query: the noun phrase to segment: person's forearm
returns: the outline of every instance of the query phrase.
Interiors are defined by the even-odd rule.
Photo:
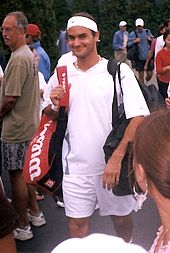
[[[53,105],[48,105],[43,111],[49,118],[49,119],[53,120],[57,120],[56,119],[58,115],[58,111],[56,111],[52,110],[51,106]]]
[[[14,105],[16,100],[14,99],[4,99],[4,100],[0,109],[0,121],[2,121],[5,115],[6,115],[10,112]]]
[[[124,155],[125,155],[128,144],[134,140],[134,138],[137,127],[143,119],[145,117],[141,116],[137,116],[139,117],[135,117],[131,119],[126,129],[123,137],[118,146],[114,152],[115,152],[120,155],[118,156],[124,157]]]

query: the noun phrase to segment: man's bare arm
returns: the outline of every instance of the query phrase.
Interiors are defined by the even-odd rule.
[[[123,159],[126,152],[127,147],[129,142],[132,142],[134,138],[137,126],[138,126],[143,119],[143,116],[139,116],[131,119],[126,129],[123,137],[121,141],[116,149],[108,161],[105,168],[103,178],[103,187],[109,189],[107,190],[111,190],[119,181],[120,172],[121,168],[121,163]]]
[[[15,96],[5,96],[3,100],[2,107],[1,105],[0,112],[0,121],[2,121],[4,116],[8,114],[11,110],[15,104],[17,99],[17,97]]]

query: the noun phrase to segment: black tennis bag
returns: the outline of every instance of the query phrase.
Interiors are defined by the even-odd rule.
[[[112,126],[113,128],[107,138],[103,147],[105,155],[106,164],[109,159],[114,151],[117,147],[122,139],[125,131],[130,121],[129,119],[126,119],[123,103],[118,109],[117,97],[116,86],[116,73],[118,73],[118,78],[121,91],[123,97],[123,93],[121,85],[120,67],[120,63],[113,59],[108,61],[108,72],[113,76],[114,88],[114,96],[112,106]],[[132,172],[129,181],[129,176],[130,166],[132,166],[132,158],[133,156],[131,148],[133,143],[129,143],[127,148],[126,153],[122,161],[119,182],[112,190],[114,194],[118,196],[122,196],[126,195],[133,194],[132,188],[130,182],[134,182],[134,175]],[[142,85],[138,82],[147,104],[150,111],[151,112],[165,108],[165,102],[163,98],[156,88],[153,84],[146,86],[147,85]]]

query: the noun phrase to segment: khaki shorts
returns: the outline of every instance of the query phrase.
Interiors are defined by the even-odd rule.
[[[74,218],[79,218],[88,217],[92,215],[95,210],[98,204],[100,214],[101,216],[114,215],[119,216],[123,216],[127,215],[132,212],[136,205],[136,201],[132,195],[122,196],[121,197],[113,195],[112,191],[107,191],[109,190],[103,188],[102,183],[102,175],[86,176],[79,175],[81,176],[73,175],[64,175],[63,180],[63,195],[64,199],[66,216]]]

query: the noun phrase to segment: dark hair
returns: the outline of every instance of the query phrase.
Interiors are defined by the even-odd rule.
[[[167,27],[168,27],[169,23],[170,23],[170,19],[166,19],[164,23],[164,26]]]
[[[134,165],[136,163],[141,164],[146,174],[148,185],[151,181],[161,194],[165,197],[170,198],[170,110],[165,110],[161,111],[154,112],[150,115],[144,118],[144,119],[138,127],[136,132],[135,137],[133,144]]]
[[[16,23],[17,27],[22,28],[26,31],[28,25],[28,21],[26,17],[23,12],[19,11],[15,11],[17,12],[12,12],[8,13],[6,17],[10,16],[14,16],[16,19]]]
[[[170,34],[170,30],[166,30],[164,34],[163,35],[163,40],[165,41],[168,35]]]
[[[88,18],[94,21],[95,22],[96,22],[95,18],[90,14],[86,12],[79,12],[77,13],[76,13],[72,16],[80,16]]]
[[[161,31],[166,27],[164,26],[166,25],[162,24],[158,27],[158,31],[157,36],[158,36],[162,35]]]

